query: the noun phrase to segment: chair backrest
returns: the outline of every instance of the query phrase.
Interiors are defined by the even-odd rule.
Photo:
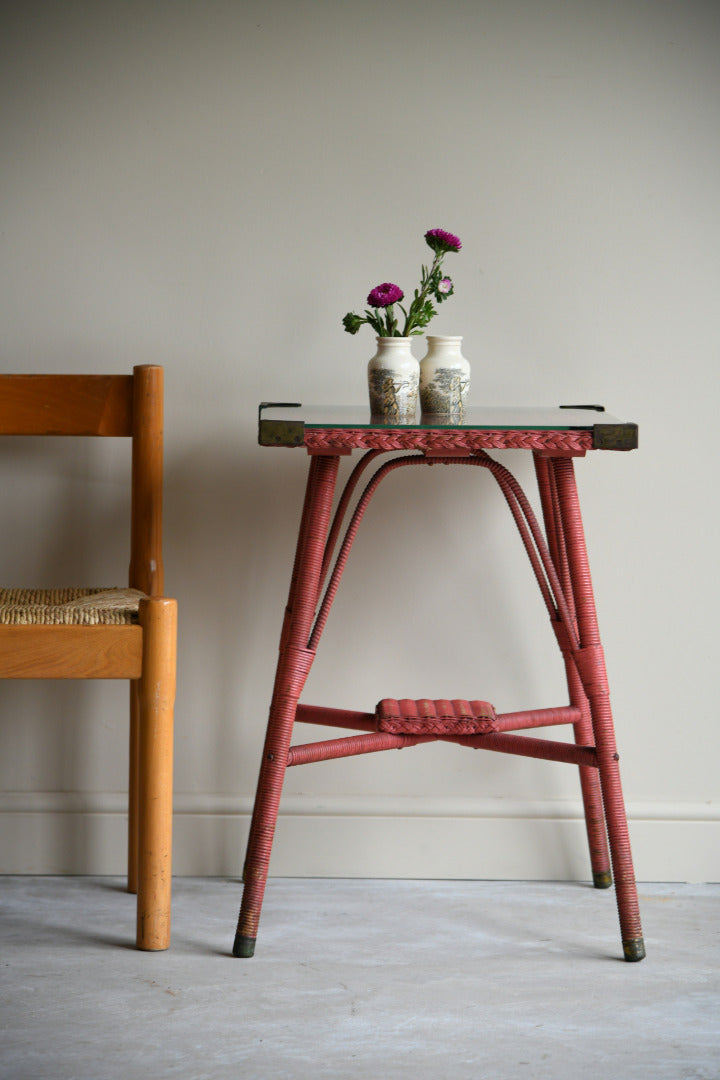
[[[132,441],[131,547],[129,586],[159,597],[163,592],[162,535],[163,417],[163,368],[155,365],[134,366],[132,375],[0,374],[0,435],[131,437]]]

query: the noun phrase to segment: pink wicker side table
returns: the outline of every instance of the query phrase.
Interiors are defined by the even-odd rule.
[[[615,420],[597,406],[541,409],[471,408],[460,425],[425,420],[410,426],[375,421],[361,409],[265,404],[260,405],[259,442],[264,446],[306,447],[310,460],[305,497],[245,863],[243,897],[233,951],[235,957],[253,956],[285,773],[287,767],[441,740],[464,746],[578,765],[594,885],[599,888],[615,887],[624,959],[638,962],[645,954],[604,658],[599,632],[572,459],[592,450],[631,450],[637,447],[637,426]],[[500,488],[526,550],[565,665],[569,705],[501,714],[487,701],[382,700],[370,713],[300,704],[300,698],[363,515],[379,484],[393,470],[433,463],[488,469]],[[496,449],[528,450],[533,456],[544,524],[541,528],[523,491],[511,472],[487,452]],[[296,720],[357,732],[318,742],[290,745]],[[518,732],[567,723],[573,727],[574,743],[535,738]],[[340,457],[356,450],[366,451],[355,465],[333,509]],[[358,481],[370,466],[374,470],[361,492]]]

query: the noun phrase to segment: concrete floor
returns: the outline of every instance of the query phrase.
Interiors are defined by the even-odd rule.
[[[555,1080],[596,1075],[628,1080],[717,1080],[720,1076],[720,885],[646,885],[639,888],[648,958],[632,965],[622,962],[613,891],[599,892],[583,884],[275,879],[269,882],[256,957],[237,961],[230,954],[240,896],[240,884],[216,879],[179,879],[174,884],[173,943],[168,953],[142,954],[132,948],[134,902],[117,878],[0,878],[0,1077],[4,1080],[129,1080],[151,1077],[190,1080],[395,1080]]]

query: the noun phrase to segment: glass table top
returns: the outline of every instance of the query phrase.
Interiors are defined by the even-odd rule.
[[[263,402],[260,406],[260,419],[301,423],[306,427],[319,428],[408,428],[412,430],[458,428],[492,430],[566,430],[570,429],[591,430],[598,422],[616,424],[623,422],[607,413],[602,406],[521,407],[507,406],[471,407],[466,409],[461,420],[419,414],[412,423],[385,420],[371,415],[367,407],[347,405],[303,405],[299,403],[281,403]]]
[[[624,450],[637,447],[637,425],[627,423],[608,413],[600,405],[580,405],[555,407],[489,406],[467,408],[460,420],[420,414],[410,423],[371,416],[368,406],[328,405],[305,405],[298,403],[262,402],[259,407],[259,440],[262,445],[302,445],[305,431],[312,430],[319,432],[336,430],[425,432],[436,431],[506,431],[551,431],[565,432],[576,431],[618,433]]]

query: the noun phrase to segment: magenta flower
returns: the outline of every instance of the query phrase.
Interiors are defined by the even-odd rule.
[[[403,291],[397,285],[387,282],[379,285],[372,289],[367,298],[367,303],[374,308],[387,307],[402,300],[404,296]]]
[[[427,230],[425,235],[425,239],[427,243],[436,254],[451,252],[459,252],[462,246],[460,239],[451,233],[439,228]]]
[[[345,331],[353,335],[357,334],[361,326],[368,324],[380,337],[405,337],[420,334],[436,314],[434,303],[439,305],[454,293],[454,284],[450,276],[443,276],[442,265],[446,253],[458,253],[463,245],[458,237],[442,229],[430,229],[425,234],[425,240],[435,253],[430,267],[422,265],[420,283],[406,309],[400,302],[404,299],[403,289],[393,283],[385,282],[374,287],[367,296],[368,307],[362,315],[350,311],[341,319]],[[397,303],[405,319],[401,330],[398,324],[398,317],[395,307]]]

